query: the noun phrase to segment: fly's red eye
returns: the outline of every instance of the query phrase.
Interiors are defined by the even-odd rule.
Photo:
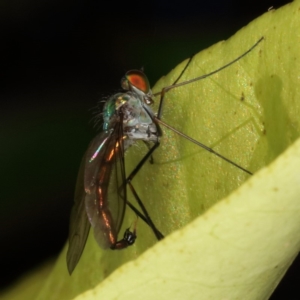
[[[148,92],[150,88],[148,80],[146,76],[141,72],[137,70],[135,70],[127,72],[126,77],[128,81],[129,81],[131,85],[145,93],[149,93]]]

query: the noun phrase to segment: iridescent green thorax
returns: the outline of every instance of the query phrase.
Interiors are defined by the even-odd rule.
[[[112,101],[111,96],[110,98],[105,104],[103,111],[103,129],[104,131],[108,130],[111,117],[115,112],[115,108],[114,101]]]
[[[103,130],[106,131],[111,127],[110,125],[113,117],[116,115],[116,111],[120,108],[119,107],[123,105],[126,100],[123,96],[125,94],[121,93],[119,93],[112,96],[106,101],[103,111]]]

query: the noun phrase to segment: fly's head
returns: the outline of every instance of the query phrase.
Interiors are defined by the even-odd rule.
[[[127,72],[121,81],[121,85],[124,90],[133,92],[134,93],[138,96],[142,103],[147,104],[145,105],[150,105],[154,103],[153,98],[153,96],[148,79],[145,74],[141,71],[137,70],[132,70]]]

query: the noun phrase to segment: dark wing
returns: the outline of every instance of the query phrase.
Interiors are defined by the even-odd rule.
[[[81,162],[80,168],[79,170],[75,192],[74,205],[71,212],[69,228],[69,245],[67,255],[67,265],[69,273],[71,274],[75,268],[81,256],[84,249],[89,232],[90,224],[86,214],[85,205],[84,198],[85,200],[84,181],[84,171],[85,167],[86,153]]]
[[[102,150],[107,147],[107,143],[110,133],[105,132],[101,132],[91,142],[81,162],[76,185],[74,201],[74,204],[71,212],[69,230],[69,245],[67,255],[67,266],[70,274],[73,272],[81,256],[84,249],[89,232],[90,226],[91,225],[88,218],[85,205],[86,191],[85,187],[87,180],[91,186],[93,179],[99,170],[99,157],[96,157],[91,164],[87,163],[90,159],[91,155],[90,154],[91,152],[95,153],[97,149]]]
[[[123,140],[122,125],[122,121],[116,121],[112,129],[106,133],[106,137],[99,139],[96,137],[92,143],[87,153],[84,184],[86,193],[85,202],[86,209],[89,220],[94,230],[94,235],[97,242],[103,249],[108,248],[117,242],[117,236],[124,216],[126,200],[126,189],[125,178]]]

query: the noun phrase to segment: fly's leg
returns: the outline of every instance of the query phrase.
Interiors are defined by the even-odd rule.
[[[128,177],[127,176],[126,182],[129,186],[131,190],[133,195],[138,203],[143,213],[143,214],[139,213],[141,212],[127,200],[127,205],[150,227],[158,240],[160,240],[164,238],[164,236],[156,227],[137,193],[134,187],[131,182],[134,177],[138,172],[147,160],[150,158],[150,163],[153,164],[154,162],[153,156],[152,154],[159,145],[159,144],[158,140],[152,147],[148,142],[144,141],[144,142],[148,149],[149,149],[147,153],[131,173]],[[175,85],[179,80],[182,76],[188,67],[193,57],[194,56],[192,56],[187,63],[185,67],[181,72],[177,79],[174,81],[173,85]],[[163,104],[162,98],[161,98],[159,111],[162,110],[162,102]]]
[[[163,88],[160,93],[160,101],[157,116],[153,118],[156,122],[170,129],[183,137],[193,143],[201,147],[217,156],[231,164],[237,167],[252,176],[252,173],[230,160],[203,144],[195,140],[174,128],[162,121],[161,120],[162,113],[165,94],[171,89],[186,85],[191,83],[208,77],[228,67],[236,62],[253,50],[264,38],[262,36],[256,43],[240,56],[218,69],[211,72],[195,78],[178,83],[178,82],[189,66],[193,58],[193,56],[189,59],[186,65],[178,77],[172,85]],[[135,168],[132,172],[127,178],[125,184],[128,184],[132,192],[142,211],[142,215],[130,202],[127,201],[127,205],[139,216],[149,225],[154,233],[158,240],[160,240],[164,237],[154,224],[142,202],[131,182],[134,177],[147,160],[150,158],[150,162],[153,163],[153,159],[152,154],[159,145],[158,141],[151,147],[145,142],[148,148],[150,148],[148,152]]]
[[[158,141],[152,146],[146,142],[145,143],[149,149],[146,154],[138,164],[124,182],[118,189],[119,196],[123,197],[120,192],[124,187],[124,185],[128,184],[132,192],[142,211],[142,213],[129,201],[125,198],[124,200],[131,210],[149,226],[152,230],[158,240],[164,239],[164,235],[157,229],[152,220],[136,191],[134,187],[131,182],[134,177],[140,169],[149,158],[149,156],[151,161],[152,154],[159,145]],[[112,245],[111,249],[121,249],[126,247],[129,245],[126,241],[125,237],[126,233],[130,234],[135,237],[135,232],[131,232],[128,228],[124,234],[124,238],[119,241],[115,243],[117,244]]]
[[[264,37],[261,37],[257,42],[246,51],[242,54],[233,60],[221,67],[211,72],[192,79],[191,79],[178,83],[178,81],[184,73],[190,64],[192,60],[193,56],[191,57],[184,68],[181,72],[179,76],[172,85],[163,88],[160,93],[159,93],[153,94],[156,95],[161,94],[159,107],[157,115],[157,119],[161,119],[162,112],[163,106],[163,102],[166,91],[167,92],[172,89],[189,84],[193,82],[198,81],[211,76],[230,66],[241,59],[242,58],[252,51],[259,43],[263,41]]]
[[[159,145],[159,144],[158,140],[151,148],[138,164],[127,178],[126,180],[126,184],[128,184],[137,202],[141,209],[143,214],[137,213],[137,211],[132,204],[128,201],[127,200],[127,205],[150,226],[153,232],[158,240],[160,240],[165,237],[164,236],[156,227],[142,202],[135,189],[131,182],[135,176],[148,159],[152,156],[152,154]]]
[[[251,172],[230,160],[225,157],[212,149],[192,138],[183,133],[171,126],[162,121],[161,119],[165,94],[171,89],[186,85],[196,81],[201,80],[219,72],[224,69],[230,66],[245,56],[255,48],[265,37],[261,37],[256,43],[245,52],[235,59],[226,64],[218,69],[211,72],[195,78],[191,79],[178,83],[178,81],[183,74],[191,63],[193,57],[191,57],[186,65],[175,82],[171,85],[163,88],[160,93],[154,94],[155,95],[160,94],[160,102],[157,114],[153,119],[158,123],[171,130],[184,138],[206,150],[226,161],[231,164],[250,175],[254,175]]]
[[[185,72],[189,66],[194,56],[193,54],[188,60],[187,64],[185,66],[182,70],[178,77],[177,78],[173,83],[171,86],[166,87],[161,90],[160,95],[161,95],[160,100],[159,106],[157,114],[157,119],[161,119],[162,112],[163,108],[163,102],[165,95],[166,92],[171,89],[175,86],[176,86],[178,82]]]
[[[132,211],[140,218],[153,230],[153,229],[149,223],[148,219],[129,201],[127,200],[126,204],[127,204]],[[160,240],[165,237],[164,236],[157,228],[155,229],[157,234],[154,235],[156,235],[158,240]]]
[[[143,141],[146,146],[148,148],[148,152],[152,147],[152,146],[149,142],[145,141]],[[149,161],[151,165],[152,163],[153,165],[154,161],[153,155],[151,155]]]

